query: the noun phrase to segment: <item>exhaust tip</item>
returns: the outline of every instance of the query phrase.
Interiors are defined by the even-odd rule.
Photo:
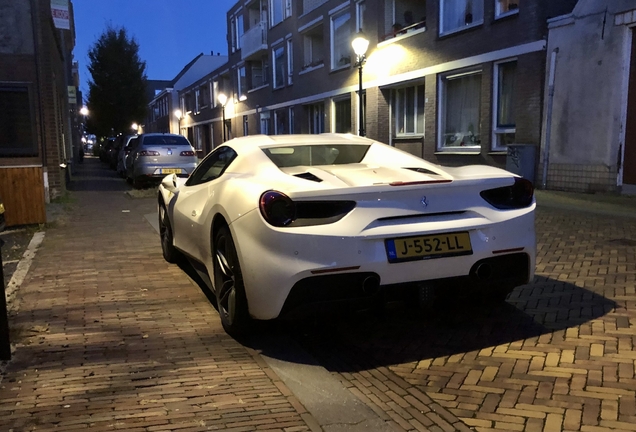
[[[380,285],[380,281],[379,277],[375,276],[369,276],[364,279],[362,285],[362,289],[365,294],[373,295],[379,292]]]
[[[475,273],[478,279],[482,280],[483,281],[487,280],[491,278],[493,274],[493,270],[490,264],[482,263],[476,268]]]

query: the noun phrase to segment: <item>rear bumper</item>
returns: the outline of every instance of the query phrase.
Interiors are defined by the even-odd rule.
[[[482,295],[486,296],[493,291],[509,291],[529,281],[531,259],[525,252],[483,259],[477,262],[472,266],[468,275],[462,276],[386,285],[379,285],[380,277],[377,273],[371,272],[348,273],[333,275],[311,276],[298,281],[292,288],[280,313],[280,317],[305,317],[342,307],[371,305],[379,300],[412,300],[417,294],[416,290],[423,286],[436,289],[441,295]]]
[[[147,164],[135,166],[133,175],[137,178],[141,177],[149,179],[154,179],[159,180],[171,173],[162,173],[161,169],[181,169],[182,171],[180,175],[186,176],[192,173],[197,164],[194,161],[193,163],[183,164]]]

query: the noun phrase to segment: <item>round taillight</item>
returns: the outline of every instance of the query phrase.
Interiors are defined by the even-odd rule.
[[[262,215],[267,222],[272,225],[278,227],[283,227],[288,225],[294,221],[296,217],[296,207],[293,201],[288,196],[281,192],[275,191],[267,191],[260,196],[259,207]]]

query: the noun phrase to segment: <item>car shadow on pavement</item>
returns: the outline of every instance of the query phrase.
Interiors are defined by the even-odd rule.
[[[616,308],[616,303],[598,294],[570,283],[538,276],[532,284],[517,288],[505,302],[497,304],[459,302],[436,304],[426,310],[417,310],[402,304],[390,304],[381,312],[370,310],[352,312],[344,316],[331,315],[304,321],[266,323],[266,337],[255,337],[243,342],[267,356],[294,362],[297,357],[287,358],[286,352],[275,339],[289,339],[299,344],[321,364],[332,371],[351,372],[377,367],[408,363],[465,353],[478,352],[483,349],[509,343],[537,339],[543,335],[565,334],[565,330],[603,316]]]

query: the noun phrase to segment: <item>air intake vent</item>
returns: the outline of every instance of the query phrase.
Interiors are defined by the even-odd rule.
[[[420,173],[425,174],[435,175],[439,175],[439,174],[430,170],[423,168],[419,167],[415,168],[410,168],[408,167],[404,169],[406,169]]]
[[[323,180],[311,173],[308,172],[304,173],[296,174],[293,176],[308,180],[316,182],[322,182]]]

